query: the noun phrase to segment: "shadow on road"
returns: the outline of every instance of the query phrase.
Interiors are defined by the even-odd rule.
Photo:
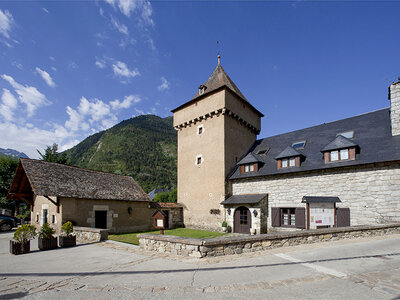
[[[106,271],[84,272],[75,272],[39,273],[0,273],[0,276],[8,277],[29,276],[41,277],[54,276],[90,276],[113,275],[125,275],[144,274],[167,273],[173,273],[192,272],[194,271],[199,272],[208,271],[231,270],[242,269],[255,268],[274,267],[295,265],[307,263],[309,264],[316,263],[324,262],[341,261],[346,261],[358,259],[376,258],[383,259],[390,259],[391,256],[399,256],[400,253],[389,253],[387,254],[371,255],[359,256],[336,258],[313,260],[297,262],[276,263],[239,266],[213,267],[183,269],[161,270],[153,270],[131,271]]]

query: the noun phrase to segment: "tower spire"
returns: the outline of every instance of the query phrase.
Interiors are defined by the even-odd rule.
[[[217,59],[218,57],[218,65],[220,65],[220,59],[221,57],[218,53]]]

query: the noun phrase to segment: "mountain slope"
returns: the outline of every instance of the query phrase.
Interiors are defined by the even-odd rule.
[[[29,158],[25,153],[16,151],[17,150],[11,149],[6,149],[0,148],[0,155],[12,156],[20,158]]]
[[[146,115],[129,119],[122,122],[109,129],[90,136],[74,147],[65,152],[70,160],[71,164],[90,169],[133,176],[136,181],[148,192],[155,188],[171,188],[176,186],[177,144],[177,140],[176,133],[172,125],[172,117],[162,118],[152,115]]]

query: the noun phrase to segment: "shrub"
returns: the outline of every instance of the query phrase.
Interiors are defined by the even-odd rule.
[[[62,225],[61,230],[63,235],[66,236],[70,236],[72,234],[73,230],[73,224],[69,221],[68,221]]]
[[[227,227],[227,222],[225,221],[222,222],[222,227]]]
[[[55,232],[55,231],[48,223],[44,223],[41,228],[39,232],[39,238],[43,239],[47,238],[51,238]]]
[[[26,242],[32,239],[37,235],[35,227],[32,225],[27,224],[23,224],[16,230],[13,237],[16,242],[22,243]]]

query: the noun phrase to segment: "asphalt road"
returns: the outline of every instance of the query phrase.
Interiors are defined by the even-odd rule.
[[[32,241],[32,253],[18,256],[9,255],[9,243],[12,233],[0,233],[0,299],[8,298],[47,299],[112,299],[151,298],[182,299],[222,299],[229,298],[282,299],[400,299],[400,235],[340,241],[276,249],[269,251],[216,258],[196,259],[171,258],[162,255],[143,252],[139,248],[112,242],[79,246],[71,248],[46,251],[37,251],[37,241]]]

